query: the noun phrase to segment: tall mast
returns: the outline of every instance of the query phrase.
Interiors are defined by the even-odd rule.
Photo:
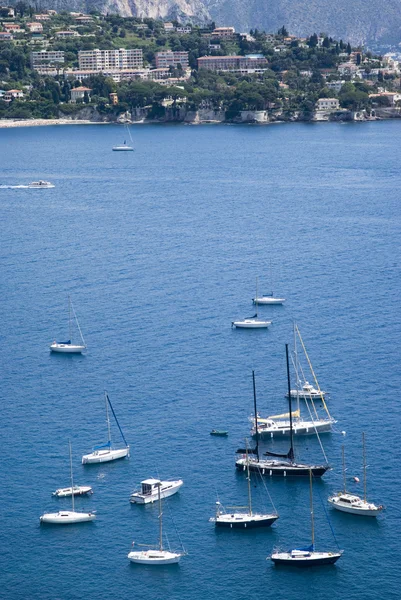
[[[72,331],[71,322],[71,299],[70,295],[68,296],[69,302],[69,339],[71,342],[72,338],[72,334],[71,336]]]
[[[343,473],[343,477],[344,495],[346,492],[346,476],[345,459],[345,455],[344,444],[342,447],[342,457]]]
[[[73,479],[72,460],[72,453],[71,442],[69,439],[69,444],[70,464],[70,478],[71,482],[72,500],[72,512],[76,511],[75,510],[74,503],[74,488]]]
[[[296,383],[297,405],[297,410],[299,414],[300,412],[300,405],[299,390],[300,384],[299,386],[300,380],[299,381],[298,361],[297,351],[296,338],[297,340],[295,321],[293,325],[294,341],[294,359],[295,367]]]
[[[107,393],[105,390],[105,394],[106,412],[106,417],[108,429],[108,440],[109,446],[111,449],[111,438],[110,421],[108,407],[108,400]]]
[[[252,516],[252,511],[251,492],[250,472],[249,468],[248,451],[248,442],[246,439],[246,454],[247,470],[248,490],[248,497],[249,515]]]
[[[364,499],[366,503],[366,458],[365,439],[365,434],[363,431],[362,435],[363,455],[363,462],[364,482]]]
[[[292,410],[291,391],[290,377],[289,360],[288,343],[286,346],[286,357],[287,375],[288,391],[289,405],[290,427],[290,447],[289,456],[290,460],[294,460],[293,434]]]
[[[311,525],[312,545],[314,549],[314,521],[313,500],[312,479],[312,469],[309,470],[310,476],[310,505]]]
[[[255,421],[256,444],[256,449],[257,459],[259,463],[260,458],[259,457],[259,446],[258,425],[258,421],[256,399],[256,389],[255,378],[255,374],[254,370],[252,371],[253,383],[254,407]]]
[[[159,529],[160,547],[160,551],[164,550],[163,549],[162,536],[162,513],[161,496],[161,492],[160,490],[161,486],[161,482],[158,482],[157,486],[158,488],[158,492],[159,512]]]
[[[258,313],[257,314],[258,308],[258,277],[256,277],[256,291],[255,302],[256,312],[255,316],[257,317]]]

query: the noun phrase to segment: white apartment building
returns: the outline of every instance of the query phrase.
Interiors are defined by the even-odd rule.
[[[88,70],[101,72],[108,70],[116,70],[139,69],[143,68],[143,56],[142,49],[122,49],[108,50],[100,50],[98,49],[78,52],[79,67],[80,70]]]
[[[188,51],[180,51],[176,52],[170,51],[164,52],[157,52],[155,55],[156,68],[167,68],[171,66],[176,67],[179,63],[184,70],[189,66],[188,55]]]

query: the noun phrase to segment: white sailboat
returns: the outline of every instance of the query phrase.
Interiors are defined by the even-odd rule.
[[[64,342],[59,342],[55,341],[50,345],[50,349],[52,352],[63,353],[72,353],[79,354],[83,352],[86,348],[86,346],[79,323],[73,306],[71,300],[70,296],[68,296],[69,306],[69,340]],[[72,322],[74,318],[81,339],[81,343],[72,343]]]
[[[257,310],[258,302],[257,300],[258,296],[258,280],[256,277],[256,295],[255,300],[256,312],[254,316],[242,320],[232,321],[232,327],[239,328],[253,329],[268,328],[272,323],[272,321],[264,320],[258,318],[258,314]]]
[[[133,146],[128,145],[125,139],[123,143],[124,144],[113,146],[112,150],[115,151],[132,151],[134,150]],[[133,142],[132,137],[128,125],[125,124],[124,127],[130,139],[131,145]]]
[[[129,457],[129,446],[127,443],[107,393],[105,390],[106,417],[108,432],[108,441],[104,444],[94,447],[92,453],[82,456],[82,464],[93,464],[107,462],[127,457]],[[109,405],[126,447],[120,448],[113,448],[111,440],[111,433],[109,413]]]
[[[231,510],[226,511],[219,501],[216,504],[216,516],[209,519],[210,522],[214,522],[216,527],[237,528],[245,529],[250,528],[268,527],[277,520],[279,516],[276,512],[268,514],[253,512],[252,507],[251,484],[251,477],[249,468],[248,447],[246,443],[247,478],[248,484],[248,506],[244,507],[226,507]],[[235,512],[238,510],[236,509],[247,508],[247,512]]]
[[[296,388],[290,390],[290,392],[292,399],[314,400],[320,400],[323,404],[328,393],[328,392],[321,390],[315,374],[308,354],[300,333],[298,326],[294,323],[294,330],[298,336],[311,372],[315,382],[316,388],[307,381],[296,352],[296,347],[294,347],[294,364],[296,376]],[[285,396],[288,397],[288,392]]]
[[[150,478],[141,482],[141,489],[133,492],[130,497],[130,502],[139,504],[154,503],[158,498],[160,492],[161,499],[169,497],[177,493],[183,484],[183,480],[165,481],[162,481],[158,479]]]
[[[269,294],[264,294],[260,296],[256,293],[256,297],[252,299],[254,304],[265,305],[280,305],[285,302],[285,298],[279,297],[275,297],[273,291]],[[270,282],[273,288],[272,266],[270,262]]]
[[[297,386],[296,394],[297,410],[292,413],[292,427],[293,435],[311,435],[331,432],[333,426],[336,422],[331,416],[324,400],[319,393],[319,398],[322,402],[326,413],[325,417],[320,417],[312,398],[303,397],[309,412],[309,418],[305,418],[301,414],[300,399],[301,395]],[[276,438],[290,435],[291,429],[290,417],[289,413],[284,413],[263,418],[258,414],[258,433],[261,438]],[[298,359],[297,346],[297,337],[299,337],[309,362],[309,358],[298,328],[294,323],[294,343],[293,364],[297,381],[299,381],[299,375],[300,367]],[[255,417],[251,417],[252,426],[251,435],[256,436],[256,422]],[[293,400],[293,394],[291,389],[291,398]]]
[[[286,565],[300,567],[306,567],[333,564],[342,556],[343,550],[323,551],[319,551],[315,549],[315,539],[314,518],[313,499],[312,476],[312,469],[309,473],[310,485],[310,504],[311,526],[311,544],[310,546],[283,551],[278,549],[273,551],[270,558],[276,565]]]
[[[85,513],[81,512],[76,512],[75,509],[74,499],[75,493],[70,494],[72,499],[72,510],[61,510],[55,513],[44,513],[40,518],[40,523],[48,524],[63,525],[81,523],[95,520],[96,516],[94,512]],[[74,490],[72,462],[72,455],[71,442],[69,442],[70,464],[70,468],[71,490]]]
[[[376,517],[384,508],[381,504],[379,506],[367,501],[366,484],[366,468],[365,435],[363,432],[363,461],[364,483],[364,497],[362,498],[356,495],[348,493],[346,487],[346,473],[345,464],[344,445],[342,448],[343,476],[343,483],[344,487],[343,491],[336,494],[328,498],[328,502],[337,510],[351,514],[363,516]]]
[[[160,491],[161,485],[158,485],[159,517],[159,544],[157,548],[151,548],[148,546],[146,550],[133,550],[128,553],[128,558],[131,562],[140,564],[151,565],[166,565],[178,563],[185,552],[174,552],[164,549],[163,544],[163,533],[162,516],[161,495]],[[134,547],[135,543],[134,541],[132,545]]]

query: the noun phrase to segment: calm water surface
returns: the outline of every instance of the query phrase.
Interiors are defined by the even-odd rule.
[[[130,599],[140,597],[213,600],[218,598],[296,600],[309,597],[325,600],[344,595],[350,600],[398,597],[400,441],[400,290],[401,122],[386,122],[358,125],[203,126],[134,126],[135,153],[112,153],[111,147],[123,138],[122,127],[78,126],[0,130],[1,185],[9,186],[46,178],[57,186],[52,190],[0,189],[1,239],[2,483],[0,493],[2,513],[1,598],[78,600],[84,597]],[[285,343],[292,343],[292,321],[297,321],[322,388],[330,391],[329,408],[338,422],[335,433],[322,437],[333,470],[314,486],[317,545],[334,547],[326,510],[344,556],[334,567],[297,571],[275,568],[266,558],[275,546],[310,543],[308,482],[272,481],[267,486],[281,517],[270,530],[251,532],[216,531],[209,521],[217,497],[227,505],[244,504],[247,492],[246,478],[234,470],[235,450],[249,432],[248,417],[252,410],[252,368],[256,371],[259,407],[263,414],[286,412]],[[156,543],[158,532],[157,506],[130,506],[128,499],[133,487],[148,476],[184,478],[184,488],[164,505],[165,525],[172,546],[179,544],[178,532],[189,554],[177,567],[154,568],[131,565],[126,557],[133,541]],[[362,493],[352,476],[362,477],[361,431],[367,438],[368,496],[388,509],[375,521],[330,511],[325,498],[342,487],[341,444],[345,445],[350,490]],[[76,500],[77,510],[98,510],[96,523],[65,528],[39,527],[42,512],[70,506],[69,501],[52,499],[52,490],[69,484],[68,439],[73,445],[75,483],[93,485],[94,496]],[[81,465],[80,456],[107,439],[103,395],[107,389],[131,446],[131,460],[87,468]],[[252,300],[257,275],[261,293],[271,291],[270,263],[275,292],[287,298],[285,306],[258,308],[274,322],[267,332],[231,330],[232,319],[253,315]],[[67,297],[71,294],[89,348],[85,356],[50,355],[48,344],[67,335]],[[299,459],[322,461],[317,440],[303,439],[296,445]],[[272,508],[262,485],[254,488],[255,508]],[[210,437],[211,428],[229,429],[228,439]],[[278,440],[273,447],[285,450],[287,444]]]

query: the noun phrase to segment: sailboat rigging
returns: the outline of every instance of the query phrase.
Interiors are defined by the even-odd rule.
[[[290,443],[290,447],[288,453],[281,453],[265,452],[265,456],[279,458],[284,460],[260,459],[259,443],[258,416],[256,402],[255,374],[252,370],[254,398],[255,432],[256,447],[248,452],[256,455],[256,458],[252,457],[249,458],[249,467],[250,471],[258,470],[263,475],[285,477],[308,477],[310,469],[314,477],[321,477],[330,467],[327,463],[320,465],[313,465],[300,463],[295,461],[293,433],[293,422],[291,396],[289,396]],[[247,469],[247,461],[245,455],[236,460],[236,469],[244,471]],[[288,343],[286,345],[287,378],[288,386],[290,390],[290,375],[289,366]],[[236,453],[243,454],[244,449],[238,449]]]
[[[315,550],[315,533],[314,520],[313,493],[312,478],[313,480],[312,468],[309,472],[310,492],[310,504],[311,526],[311,546],[293,549],[287,551],[275,550],[269,558],[276,564],[281,565],[288,565],[300,567],[318,566],[323,565],[333,564],[342,556],[343,550],[331,551],[319,551]]]
[[[73,306],[71,301],[71,297],[68,295],[69,315],[69,339],[64,342],[59,342],[55,341],[50,345],[50,349],[52,352],[63,353],[72,353],[79,354],[83,352],[86,348],[86,346],[79,323]],[[81,339],[81,343],[72,343],[72,324],[74,318]]]
[[[256,295],[253,299],[253,304],[268,305],[280,305],[285,302],[285,298],[277,297],[274,296],[273,291],[269,294],[264,294],[260,296],[256,293]],[[270,260],[270,281],[273,289],[272,265]]]
[[[257,299],[258,295],[258,278],[256,278],[256,294],[255,301],[256,311],[254,316],[246,318],[242,320],[232,321],[232,327],[238,328],[257,329],[264,328],[268,328],[272,323],[272,321],[258,319],[258,313],[257,309],[258,305]]]
[[[301,394],[297,384],[296,395],[297,409],[292,414],[292,427],[294,435],[313,435],[319,433],[328,433],[332,431],[332,427],[336,422],[331,416],[323,397],[321,398],[327,417],[323,418],[319,416],[312,398],[308,398],[304,395],[305,403],[309,413],[309,419],[301,416],[300,398]],[[273,438],[281,437],[290,435],[290,426],[289,413],[265,417],[264,419],[258,416],[258,432],[260,438],[268,437]],[[294,349],[292,361],[298,383],[300,365],[299,365],[297,349],[297,335],[303,344],[298,327],[294,323]],[[254,437],[256,432],[255,425],[255,417],[251,417],[252,427],[251,433]],[[290,393],[292,401],[294,398],[293,389]]]
[[[161,500],[161,482],[159,482],[158,486],[159,517],[159,543],[158,548],[149,548],[146,550],[133,550],[128,553],[128,559],[132,562],[140,564],[153,565],[160,565],[175,564],[179,562],[182,556],[186,554],[185,551],[179,552],[174,552],[164,549],[163,544],[163,529],[162,518],[163,516]],[[133,547],[136,542],[133,542]]]
[[[342,448],[343,478],[343,491],[329,497],[328,501],[333,507],[339,511],[357,515],[375,517],[385,508],[381,505],[378,506],[373,503],[367,501],[366,460],[365,435],[363,432],[362,436],[363,454],[364,491],[364,495],[363,498],[347,492],[346,485],[345,453],[343,445]]]
[[[225,511],[220,502],[216,502],[216,515],[209,520],[215,523],[216,527],[237,528],[247,529],[245,528],[268,527],[277,520],[279,516],[276,511],[274,513],[266,514],[259,513],[252,510],[251,479],[251,475],[249,467],[248,445],[246,441],[247,478],[248,486],[248,506],[244,507],[227,507],[230,511]],[[247,508],[247,512],[235,512],[239,508]]]
[[[108,433],[108,441],[104,444],[93,447],[93,452],[87,455],[82,456],[82,464],[91,464],[108,462],[129,456],[129,450],[130,448],[125,438],[108,395],[106,391],[105,392],[106,417]],[[111,440],[111,433],[109,413],[109,406],[110,408],[123,440],[125,447],[121,448],[113,448]]]
[[[40,518],[41,523],[58,525],[63,524],[73,524],[91,521],[95,520],[96,516],[94,512],[85,513],[77,512],[75,510],[75,501],[74,499],[75,493],[71,493],[72,503],[72,511],[65,510],[61,510],[56,513],[44,513]],[[69,440],[70,468],[71,491],[74,491],[72,460],[72,452],[71,443]]]

